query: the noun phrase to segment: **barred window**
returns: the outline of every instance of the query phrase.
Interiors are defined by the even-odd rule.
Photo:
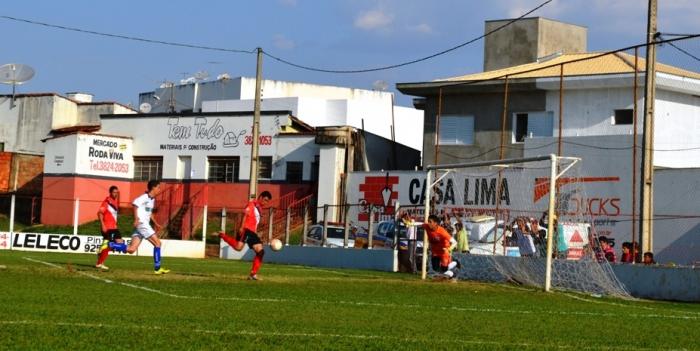
[[[301,183],[303,179],[303,162],[286,162],[286,180],[288,183],[297,184]]]
[[[134,180],[139,181],[160,180],[162,179],[163,157],[134,157]]]
[[[261,156],[259,157],[258,168],[258,177],[261,179],[271,179],[272,177],[272,157],[270,156]]]
[[[227,183],[238,182],[239,178],[239,173],[240,157],[208,157],[208,182],[216,182]]]

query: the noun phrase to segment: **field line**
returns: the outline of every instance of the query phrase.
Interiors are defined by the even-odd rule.
[[[95,275],[80,271],[76,270],[74,272],[91,278],[94,279],[102,281],[106,283],[113,283],[113,281],[96,276]],[[64,268],[60,266],[52,263],[34,259],[26,257],[23,257],[23,259],[34,262],[42,264],[56,268]]]
[[[381,303],[350,301],[310,300],[279,299],[275,298],[250,298],[228,297],[214,297],[188,296],[173,294],[150,288],[130,283],[118,282],[119,285],[142,290],[168,297],[181,299],[204,300],[263,302],[311,303],[326,304],[338,304],[356,306],[364,306],[390,308],[433,309],[448,311],[487,313],[524,314],[529,315],[538,314],[561,315],[574,315],[600,317],[618,317],[619,313],[608,313],[575,311],[555,311],[543,310],[539,311],[531,310],[515,310],[488,308],[466,307],[451,306],[451,307],[410,304]],[[643,314],[635,314],[625,314],[629,317],[642,318],[655,318],[693,320],[698,320],[700,317],[687,315]],[[61,269],[64,267],[48,262],[24,257],[24,259]],[[113,281],[105,279],[79,271],[74,271],[91,278],[108,283],[113,283]]]
[[[603,304],[615,306],[622,307],[637,309],[643,309],[653,311],[663,311],[694,315],[700,315],[700,313],[691,311],[684,311],[665,309],[660,309],[652,307],[646,306],[639,306],[617,303],[609,301],[601,301],[587,298],[570,293],[562,293],[562,295],[581,301],[599,304]]]
[[[599,347],[561,344],[535,344],[519,342],[504,342],[489,340],[478,340],[434,338],[403,337],[386,335],[360,334],[344,334],[313,332],[289,332],[237,330],[225,330],[196,329],[187,331],[202,334],[233,335],[272,338],[286,337],[291,338],[328,338],[369,340],[378,339],[384,340],[389,339],[402,342],[418,342],[434,344],[438,343],[453,344],[488,345],[506,347],[527,347],[531,348],[550,347],[561,349],[592,350],[597,350],[601,349],[610,350],[660,350],[656,348],[633,347],[604,345]],[[0,325],[36,325],[65,326],[92,329],[96,328],[131,329],[142,329],[143,325],[134,325],[124,324],[114,325],[99,323],[67,322],[60,322],[29,320],[0,320]],[[166,330],[166,328],[157,326],[148,327],[157,330]]]

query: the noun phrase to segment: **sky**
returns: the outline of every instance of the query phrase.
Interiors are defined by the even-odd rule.
[[[518,17],[546,0],[451,0],[429,1],[407,0],[344,0],[170,1],[16,0],[2,4],[0,15],[107,33],[158,40],[250,51],[259,47],[273,55],[298,64],[332,70],[354,70],[397,64],[433,54],[477,37],[484,32],[484,21]],[[256,55],[166,46],[91,35],[0,19],[0,33],[4,33],[0,50],[0,63],[19,63],[31,65],[37,73],[32,80],[17,88],[20,93],[53,92],[62,94],[76,91],[94,94],[96,101],[115,101],[136,106],[139,93],[155,90],[163,81],[178,81],[205,70],[212,78],[226,72],[232,77],[255,77]],[[390,91],[396,92],[396,104],[409,106],[412,98],[395,91],[396,83],[427,81],[483,71],[483,41],[478,41],[452,52],[429,60],[395,69],[361,74],[333,74],[307,71],[285,65],[266,57],[263,61],[263,78],[368,89],[373,89],[378,81],[386,82]],[[605,51],[645,42],[647,0],[554,0],[530,16],[540,16],[588,27],[588,51]],[[700,33],[700,7],[697,0],[659,0],[659,31],[667,33]],[[700,57],[700,46],[697,42],[684,49]],[[10,94],[11,86],[0,85],[0,94]]]

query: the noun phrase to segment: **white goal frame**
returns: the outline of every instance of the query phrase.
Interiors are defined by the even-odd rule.
[[[550,160],[549,208],[548,209],[548,218],[554,218],[555,214],[556,182],[560,177],[581,159],[576,157],[564,157],[552,154],[541,156],[485,161],[466,163],[431,165],[426,166],[426,172],[425,204],[424,211],[426,224],[430,211],[431,188],[440,181],[442,177],[432,181],[432,172],[440,170],[445,170],[459,168],[470,168],[488,166],[502,166],[520,163]],[[551,288],[551,277],[552,257],[553,235],[547,235],[546,254],[545,291],[549,292]],[[424,230],[422,263],[421,274],[421,279],[425,280],[427,277],[428,237],[427,232]],[[557,173],[560,160],[565,160],[572,161],[564,169]],[[547,227],[547,233],[554,233],[554,221],[549,219]]]

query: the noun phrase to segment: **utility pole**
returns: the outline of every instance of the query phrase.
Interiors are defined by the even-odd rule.
[[[647,36],[644,109],[644,118],[642,151],[642,171],[640,225],[640,244],[643,252],[653,252],[653,179],[654,175],[653,160],[654,138],[654,120],[655,110],[654,106],[655,98],[655,75],[656,47],[654,43],[656,39],[657,27],[657,0],[649,0],[648,11]]]
[[[255,88],[254,115],[252,134],[252,142],[250,168],[249,199],[255,199],[257,195],[258,176],[259,130],[260,121],[261,91],[262,65],[262,49],[257,47],[256,85]]]

